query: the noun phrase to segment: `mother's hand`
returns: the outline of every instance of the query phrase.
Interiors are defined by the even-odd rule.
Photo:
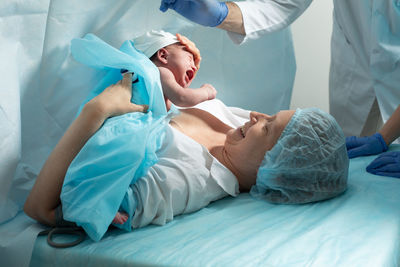
[[[125,73],[122,80],[108,87],[100,94],[91,100],[88,104],[92,105],[96,111],[101,113],[105,118],[121,115],[132,112],[147,112],[148,108],[148,105],[138,105],[131,102],[132,92],[132,73]]]

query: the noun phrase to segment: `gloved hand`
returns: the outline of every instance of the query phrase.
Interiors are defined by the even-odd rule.
[[[228,14],[228,8],[225,2],[220,2],[216,0],[162,0],[161,3],[160,10],[163,12],[167,11],[170,8],[174,10],[183,16],[192,21],[205,26],[215,27],[222,23]]]
[[[348,153],[349,158],[352,158],[360,156],[372,155],[381,153],[387,151],[388,147],[381,134],[376,132],[374,135],[367,137],[358,137],[352,136],[346,138],[346,145]]]
[[[367,172],[378,175],[395,177],[400,178],[400,151],[390,151],[392,152],[387,152],[380,155],[366,167]]]

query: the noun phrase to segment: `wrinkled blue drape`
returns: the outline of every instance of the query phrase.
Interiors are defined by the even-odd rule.
[[[63,207],[64,219],[75,222],[82,227],[93,240],[100,240],[115,216],[127,192],[129,185],[134,183],[147,172],[149,167],[157,162],[156,150],[161,146],[164,135],[164,131],[169,119],[164,102],[158,69],[147,57],[135,49],[131,41],[125,41],[119,50],[107,44],[93,34],[89,34],[81,39],[73,39],[71,47],[72,56],[79,62],[98,69],[109,70],[106,75],[93,90],[85,103],[100,93],[108,86],[116,82],[122,78],[119,70],[126,69],[133,72],[139,77],[139,81],[133,84],[133,97],[135,104],[149,104],[149,113],[130,113],[108,119],[98,131],[91,137],[71,164],[66,175],[61,194],[61,199]],[[130,218],[124,225],[124,229],[130,230]],[[171,108],[171,114],[176,110]],[[134,214],[129,214],[131,219]]]

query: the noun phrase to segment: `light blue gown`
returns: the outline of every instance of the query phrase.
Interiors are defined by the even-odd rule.
[[[112,47],[93,35],[89,34],[82,39],[76,39],[72,41],[71,51],[75,59],[94,68],[109,70],[108,74],[96,86],[87,100],[88,101],[101,92],[108,86],[121,79],[120,69],[126,69],[133,72],[139,76],[139,81],[133,85],[133,97],[135,104],[149,104],[149,113],[134,112],[107,119],[103,125],[88,141],[70,165],[65,178],[61,194],[61,199],[63,207],[64,219],[75,222],[82,227],[92,239],[98,241],[105,233],[123,202],[129,215],[129,219],[122,228],[130,230],[130,220],[133,215],[135,203],[127,203],[129,191],[129,185],[134,183],[147,172],[148,168],[158,162],[156,152],[160,147],[165,134],[165,128],[171,116],[177,111],[174,107],[167,113],[162,92],[159,72],[156,66],[143,54],[135,49],[131,41],[126,41],[119,50]]]

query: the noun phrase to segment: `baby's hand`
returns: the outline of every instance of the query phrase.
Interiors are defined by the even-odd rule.
[[[121,212],[117,212],[117,213],[112,222],[112,223],[116,224],[120,224],[121,225],[125,223],[128,219],[128,214]]]
[[[204,84],[199,88],[206,91],[208,95],[208,96],[207,100],[211,100],[215,98],[217,93],[216,89],[210,84]]]

